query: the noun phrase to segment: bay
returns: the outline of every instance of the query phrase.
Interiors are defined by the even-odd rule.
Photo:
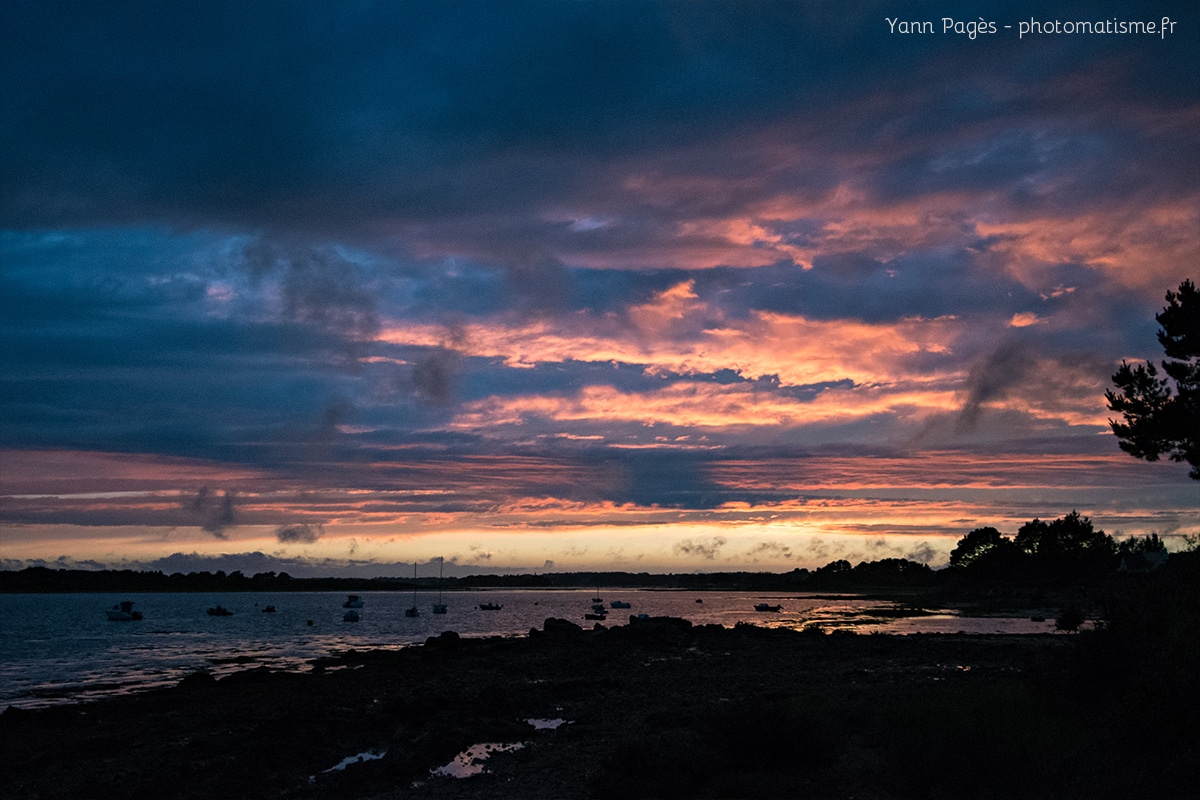
[[[521,636],[555,616],[589,627],[596,623],[584,619],[596,590],[455,591],[444,596],[447,614],[432,614],[436,593],[422,593],[415,597],[420,616],[405,617],[415,598],[408,592],[364,592],[359,622],[344,622],[344,593],[282,593],[0,594],[0,611],[5,621],[0,641],[0,707],[33,708],[171,685],[199,669],[218,676],[253,667],[288,670],[310,670],[313,660],[353,650],[392,649],[417,645],[448,630],[463,636]],[[605,625],[626,624],[631,614],[681,617],[697,625],[714,624],[731,627],[739,623],[800,629],[813,624],[828,630],[851,628],[862,633],[1053,633],[1053,623],[1010,617],[964,617],[945,609],[919,616],[889,616],[893,602],[853,595],[800,595],[729,592],[603,590],[605,606],[614,600],[630,603],[630,609],[610,609]],[[104,612],[123,600],[132,600],[145,619],[134,622],[110,622]],[[756,612],[753,605],[762,602],[783,605],[777,613]],[[233,612],[231,616],[209,616],[206,609],[220,604]],[[500,611],[479,610],[484,602],[501,605]]]

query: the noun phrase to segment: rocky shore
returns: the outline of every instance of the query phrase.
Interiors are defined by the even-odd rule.
[[[0,718],[0,796],[27,798],[282,798],[899,797],[1110,796],[1123,785],[1090,742],[1090,725],[1111,724],[1110,709],[1069,703],[1048,708],[1046,697],[1062,695],[1055,681],[1073,643],[1067,636],[828,635],[740,626],[728,629],[661,617],[588,630],[553,618],[525,638],[468,639],[449,633],[403,651],[352,652],[315,662],[310,673],[240,672],[218,680],[196,673],[172,688],[72,706],[6,711]],[[475,745],[522,745],[493,749],[480,774],[464,778],[430,773]]]

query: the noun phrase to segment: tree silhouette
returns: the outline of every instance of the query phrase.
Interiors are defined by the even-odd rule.
[[[1066,582],[1086,580],[1112,572],[1116,568],[1118,547],[1115,541],[1103,531],[1095,529],[1090,519],[1074,511],[1064,517],[1047,522],[1035,519],[1022,525],[1013,539],[1005,536],[993,527],[982,527],[973,530],[961,539],[950,554],[950,566],[956,573],[972,581],[1049,581]],[[1159,540],[1155,536],[1152,543],[1127,546],[1151,548]]]
[[[1114,568],[1117,546],[1113,539],[1102,531],[1096,530],[1090,518],[1082,516],[1075,510],[1069,514],[1047,523],[1036,518],[1019,529],[1014,541],[1017,548],[1028,555],[1036,573],[1043,577],[1081,577],[1101,574]]]
[[[1162,327],[1157,335],[1168,359],[1161,362],[1163,370],[1169,378],[1161,378],[1153,363],[1132,366],[1124,361],[1112,378],[1120,392],[1105,391],[1109,409],[1122,415],[1124,422],[1109,421],[1121,449],[1138,458],[1156,462],[1161,455],[1190,465],[1189,477],[1200,481],[1200,294],[1191,280],[1184,280],[1177,291],[1167,291],[1167,306],[1155,317]]]
[[[1024,555],[1011,538],[1004,536],[995,527],[982,527],[973,530],[961,539],[950,554],[949,565],[954,569],[968,571],[973,578],[984,580],[993,579],[1010,579],[1016,577],[1021,571],[1021,565]]]
[[[1156,533],[1152,533],[1148,536],[1142,537],[1130,536],[1118,544],[1118,554],[1124,556],[1136,554],[1155,553],[1166,551],[1166,545]]]

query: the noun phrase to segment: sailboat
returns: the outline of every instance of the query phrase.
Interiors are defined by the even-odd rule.
[[[406,617],[418,617],[420,612],[416,604],[417,600],[417,588],[415,583],[417,575],[417,566],[414,560],[413,571],[414,569],[413,605],[404,612]]]
[[[432,612],[435,614],[447,614],[447,605],[442,602],[444,557],[439,557],[439,586],[438,601],[432,604]]]

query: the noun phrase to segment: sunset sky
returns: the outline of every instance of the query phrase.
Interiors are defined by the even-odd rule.
[[[167,2],[120,6],[6,1],[0,14],[0,569],[33,565],[374,575],[435,574],[441,556],[448,574],[534,570],[773,571],[899,556],[941,567],[958,537],[983,524],[1013,534],[1021,522],[1079,511],[1117,537],[1158,532],[1172,548],[1199,531],[1200,486],[1181,464],[1140,462],[1119,451],[1102,394],[1121,359],[1161,358],[1154,319],[1167,290],[1200,273],[1200,16],[1194,3],[541,2]],[[1177,22],[1169,34],[1017,34],[1031,18]],[[941,33],[945,14],[995,21],[996,34]],[[934,21],[936,34],[895,34],[886,18]]]

